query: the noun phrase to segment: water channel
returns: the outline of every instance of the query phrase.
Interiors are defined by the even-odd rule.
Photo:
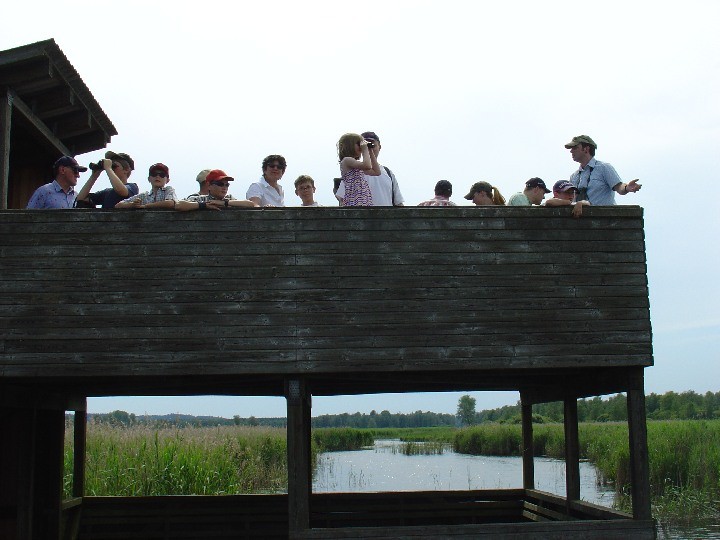
[[[522,460],[518,457],[473,456],[455,453],[450,445],[444,447],[442,453],[406,455],[402,452],[402,442],[395,439],[375,440],[375,446],[362,450],[324,453],[319,456],[313,482],[313,492],[360,492],[393,491],[505,489],[522,487]],[[535,457],[535,485],[537,489],[564,496],[565,492],[565,461],[555,459]],[[584,461],[580,465],[581,499],[611,508],[614,500],[614,486],[598,484],[598,477],[595,466]],[[665,540],[693,539],[697,538],[720,539],[720,525],[713,524],[689,526],[658,527],[658,538]]]

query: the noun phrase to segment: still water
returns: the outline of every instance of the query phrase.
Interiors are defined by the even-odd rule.
[[[319,456],[313,482],[313,492],[350,492],[495,489],[522,488],[522,460],[518,457],[473,456],[455,453],[450,445],[446,446],[441,454],[407,456],[402,453],[402,443],[398,440],[377,440],[374,446],[365,450],[324,453]],[[565,465],[563,460],[535,457],[535,485],[537,489],[564,496],[565,492]],[[596,470],[592,464],[584,462],[580,464],[581,499],[611,508],[614,500],[614,490],[612,486],[599,484]],[[658,527],[658,538],[666,540],[695,539],[720,539],[720,525],[713,524],[690,526]]]

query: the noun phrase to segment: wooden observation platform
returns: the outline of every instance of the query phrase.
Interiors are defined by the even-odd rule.
[[[587,208],[579,221],[571,218],[568,209],[492,207],[366,209],[296,208],[214,212],[0,210],[0,401],[3,439],[0,445],[0,537],[9,539],[218,538],[652,538],[642,370],[653,365],[642,208],[624,206]],[[310,424],[312,396],[397,392],[474,391],[516,390],[522,399],[524,481],[517,489],[456,492],[317,494],[311,493]],[[85,402],[89,395],[285,395],[288,414],[288,494],[254,496],[111,498],[85,496],[83,485]],[[632,489],[632,516],[580,501],[577,398],[618,392],[627,393]],[[531,404],[559,400],[565,403],[566,497],[559,497],[534,489]],[[62,501],[64,411],[76,411],[74,498]]]

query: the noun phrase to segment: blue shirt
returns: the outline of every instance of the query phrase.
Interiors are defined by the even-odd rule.
[[[128,197],[123,197],[117,194],[113,188],[107,188],[89,195],[89,201],[94,206],[101,205],[102,208],[107,209],[113,209],[117,203],[135,195],[139,193],[138,185],[134,183],[128,183],[126,186],[128,190]]]
[[[579,189],[587,188],[588,199],[591,204],[600,206],[616,204],[614,187],[622,182],[618,174],[612,165],[597,160],[593,157],[585,167],[579,169],[571,175],[570,182]]]
[[[27,205],[27,209],[65,209],[74,207],[77,194],[72,185],[66,194],[57,181],[53,181],[38,188],[31,197]]]

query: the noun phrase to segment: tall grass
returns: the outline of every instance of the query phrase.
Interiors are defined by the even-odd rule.
[[[163,495],[213,495],[286,491],[287,482],[287,468],[285,430],[278,428],[257,428],[227,426],[212,428],[170,428],[162,429],[139,426],[123,428],[89,424],[87,433],[85,493],[89,495],[146,496]],[[72,435],[68,432],[65,439],[65,495],[69,496],[72,486]]]

